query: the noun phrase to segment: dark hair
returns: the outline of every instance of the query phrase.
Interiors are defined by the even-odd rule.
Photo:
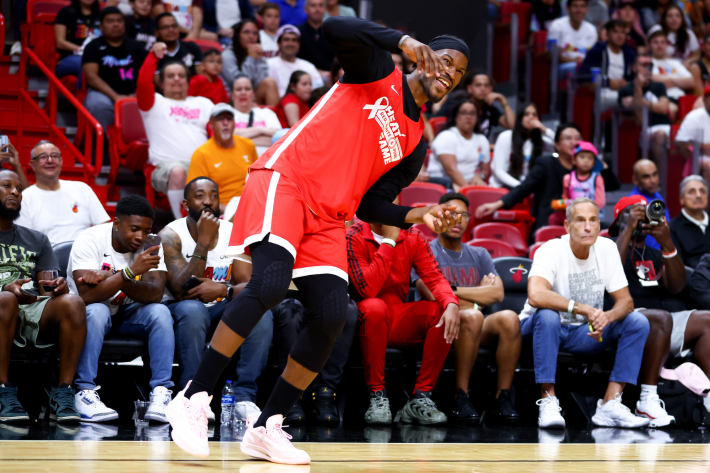
[[[233,36],[232,45],[232,49],[235,55],[237,61],[237,65],[240,70],[248,55],[247,49],[242,46],[240,42],[240,35],[242,30],[248,23],[252,23],[256,27],[258,32],[259,27],[257,23],[254,19],[250,18],[246,18],[241,21],[235,24],[232,28],[234,32]]]
[[[342,71],[342,66],[337,58],[338,57],[334,57],[332,63],[330,71],[331,82],[334,84],[339,81],[338,76],[341,69]]]
[[[154,220],[155,214],[153,209],[146,198],[136,194],[131,194],[119,200],[116,206],[115,215],[119,217],[122,216],[130,216],[135,215],[152,219]]]
[[[608,32],[615,28],[620,28],[624,29],[628,26],[626,22],[622,20],[618,19],[611,19],[604,25],[604,29]]]
[[[588,4],[588,0],[567,0],[566,4],[568,9],[575,1],[582,1],[586,4]]]
[[[327,86],[323,86],[312,90],[311,96],[308,103],[309,108],[313,108],[313,106],[331,89]]]
[[[100,19],[100,23],[103,23],[105,17],[111,14],[116,14],[121,15],[122,19],[123,18],[123,14],[119,8],[115,7],[105,7],[101,12],[99,17]]]
[[[170,17],[177,21],[173,15],[169,12],[163,12],[156,16],[155,21],[155,26],[157,30],[160,22],[163,18]]]
[[[308,75],[306,72],[299,70],[295,71],[294,71],[290,77],[289,83],[285,92],[284,96],[290,93],[294,93],[295,94],[296,93],[292,91],[292,87],[297,85],[300,80],[300,78],[304,76],[304,75]]]
[[[99,0],[95,0],[91,5],[91,17],[96,17],[97,19],[100,15],[100,9]],[[81,15],[81,4],[80,0],[71,0],[71,6],[77,13],[77,15]]]
[[[650,42],[655,38],[661,36],[667,39],[667,34],[663,29],[659,29],[650,34],[647,39],[650,48]]]
[[[562,132],[567,129],[569,128],[573,128],[579,132],[581,134],[582,132],[579,126],[572,122],[566,122],[568,123],[563,123],[559,125],[556,131],[554,139],[555,143],[559,143],[561,136]]]
[[[210,48],[202,54],[202,58],[204,59],[212,55],[217,55],[221,56],[222,54],[222,52],[218,49],[214,48]]]
[[[523,127],[522,120],[528,107],[532,107],[538,112],[537,106],[533,103],[528,103],[519,109],[512,132],[512,139],[509,174],[519,180],[520,180],[523,174],[525,162],[525,156],[523,150],[525,142],[530,139],[533,145],[533,148],[528,165],[528,169],[532,169],[535,161],[538,157],[542,155],[543,147],[542,132],[538,129],[528,130]]]
[[[271,2],[265,2],[258,11],[259,16],[263,16],[267,10],[272,9],[274,9],[280,12],[280,7],[278,4]]]
[[[465,204],[467,208],[470,206],[470,202],[468,198],[464,195],[460,193],[456,192],[448,192],[441,197],[439,201],[440,205],[453,200],[460,200]]]
[[[495,86],[493,79],[489,74],[484,71],[480,70],[472,70],[474,71],[467,72],[464,77],[461,81],[464,85],[464,87],[467,87],[473,83],[476,76],[483,75],[488,79],[491,86]]]
[[[179,65],[183,67],[186,73],[186,79],[189,84],[190,78],[190,69],[181,61],[176,59],[170,61],[166,63],[160,68],[159,75],[159,80],[161,84],[164,80],[165,76],[165,70],[170,66],[175,65]]]
[[[680,14],[681,20],[681,25],[679,29],[676,33],[675,47],[677,52],[682,56],[689,45],[690,37],[688,33],[688,26],[685,20],[684,12],[682,10],[677,4],[670,4],[662,14],[659,23],[667,36],[669,32],[666,22],[666,18],[670,9],[677,9]]]
[[[218,185],[215,181],[208,177],[204,176],[198,176],[187,183],[184,189],[184,199],[188,199],[188,193],[197,181],[203,180],[207,180],[213,183],[217,189],[218,190],[219,190],[219,186]]]
[[[480,127],[480,117],[481,111],[478,106],[474,102],[467,98],[465,98],[456,104],[453,108],[442,131],[454,127],[456,124],[456,119],[459,113],[461,107],[465,104],[471,104],[475,107],[477,116],[476,124],[474,126],[473,133],[477,134],[481,134]]]

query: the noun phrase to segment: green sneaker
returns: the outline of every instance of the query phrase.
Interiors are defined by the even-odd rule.
[[[392,424],[392,416],[387,396],[386,389],[379,391],[370,393],[371,398],[369,407],[365,414],[365,422],[369,424]]]
[[[431,392],[426,392],[416,391],[415,396],[409,399],[401,411],[401,420],[406,423],[418,423],[423,425],[442,424],[447,422],[447,416],[437,409],[436,405],[431,399]]]
[[[59,422],[64,422],[79,421],[80,417],[75,404],[75,389],[69,385],[63,384],[59,387],[51,387],[49,395],[50,413],[50,419]]]
[[[4,384],[0,384],[0,421],[18,421],[29,420],[29,416],[22,407],[17,397],[17,387],[12,385],[9,382]]]

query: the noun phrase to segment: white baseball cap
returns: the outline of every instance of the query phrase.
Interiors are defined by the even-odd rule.
[[[236,116],[236,111],[233,107],[226,103],[220,103],[216,105],[215,105],[211,111],[210,116],[211,117],[215,117],[222,113],[227,112],[228,112],[233,115],[231,116]]]

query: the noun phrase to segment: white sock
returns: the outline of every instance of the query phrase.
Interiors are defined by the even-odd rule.
[[[646,401],[649,396],[657,394],[657,386],[655,385],[649,385],[641,384],[641,388],[640,399],[641,402]]]
[[[182,203],[184,199],[184,190],[168,190],[167,195],[172,211],[176,219],[182,218],[181,207],[182,209]]]

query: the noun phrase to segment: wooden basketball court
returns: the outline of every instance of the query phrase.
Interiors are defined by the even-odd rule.
[[[210,442],[211,454],[207,460],[199,460],[184,453],[172,442],[149,441],[145,442],[113,441],[0,441],[0,472],[36,472],[108,472],[164,472],[237,471],[241,473],[292,473],[389,472],[578,472],[672,472],[697,473],[710,471],[710,446],[702,444],[681,445],[677,444],[477,444],[407,444],[317,443],[295,444],[309,452],[313,461],[310,466],[288,466],[247,459],[240,451],[238,442]]]

